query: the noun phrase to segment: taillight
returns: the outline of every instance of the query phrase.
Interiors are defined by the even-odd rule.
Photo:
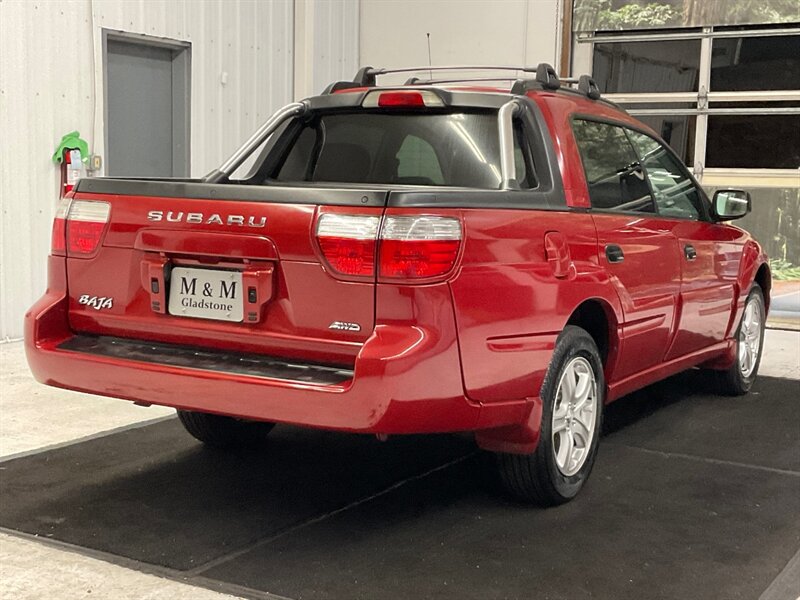
[[[61,199],[54,221],[51,243],[52,254],[73,256],[92,255],[100,244],[110,213],[110,203],[97,201]]]
[[[379,279],[425,279],[442,276],[450,272],[457,260],[462,236],[460,220],[452,218],[433,216],[387,216],[381,229],[380,240]]]
[[[62,198],[59,202],[53,222],[51,237],[51,254],[55,256],[64,256],[66,252],[66,221],[71,199],[67,198]]]
[[[320,217],[317,224],[317,236],[319,245],[323,255],[330,268],[339,274],[351,276],[373,276],[375,268],[375,246],[380,219],[376,216],[346,215],[327,213]]]
[[[320,249],[328,266],[335,274],[357,277],[374,277],[376,273],[375,265],[376,245],[379,238],[378,257],[378,279],[395,281],[419,280],[423,283],[446,275],[453,269],[458,257],[462,237],[461,222],[455,218],[435,216],[386,216],[381,227],[378,216],[348,215],[325,213],[317,221],[317,237]]]

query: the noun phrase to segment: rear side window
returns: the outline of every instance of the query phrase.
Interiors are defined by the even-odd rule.
[[[586,177],[592,208],[620,211],[655,212],[653,200],[640,161],[623,128],[610,124],[578,119],[573,121],[573,131],[580,153]]]
[[[326,182],[445,186],[497,189],[501,184],[497,112],[427,113],[380,113],[361,111],[350,113],[331,113],[318,115],[303,125],[283,158],[268,179],[280,182]],[[525,182],[533,179],[528,167],[521,169]],[[523,151],[517,148],[518,157],[523,157]]]

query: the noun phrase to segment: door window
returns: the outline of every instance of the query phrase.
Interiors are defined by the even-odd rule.
[[[646,174],[660,215],[675,218],[681,218],[698,220],[702,214],[699,193],[694,183],[689,176],[686,169],[667,148],[652,138],[639,132],[628,129],[627,132],[638,153]]]
[[[573,129],[583,164],[592,208],[621,211],[655,212],[654,204],[639,159],[623,129],[614,125],[586,120],[574,120]]]

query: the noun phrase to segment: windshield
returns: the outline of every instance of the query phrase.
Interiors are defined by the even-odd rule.
[[[362,113],[319,114],[293,133],[295,137],[269,179],[279,182],[330,182],[450,186],[497,189],[501,182],[497,121],[496,112],[470,112],[425,114],[413,113]]]

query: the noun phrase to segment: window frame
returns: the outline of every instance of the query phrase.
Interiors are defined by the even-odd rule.
[[[599,208],[591,206],[589,211],[607,214],[617,214],[682,221],[701,222],[714,222],[711,216],[710,200],[697,179],[671,147],[658,137],[645,129],[624,121],[602,116],[579,112],[569,114],[570,134],[578,147],[578,141],[574,132],[574,122],[578,120],[591,121],[621,128],[638,159],[640,167],[644,173],[649,189],[654,208],[654,212],[649,212]],[[631,130],[646,136],[654,140],[668,152],[683,169],[683,174],[688,177],[699,196],[701,207],[698,219],[662,214],[659,210],[647,170],[638,151],[627,135],[626,130]],[[582,167],[588,191],[588,179],[586,179],[586,168],[579,151]]]
[[[758,185],[757,180],[767,176],[784,187],[796,187],[797,169],[771,169],[724,167],[706,168],[706,151],[708,136],[708,117],[713,115],[736,114],[783,114],[800,115],[800,89],[789,90],[714,91],[710,88],[712,48],[715,39],[796,36],[800,36],[800,25],[792,24],[788,26],[772,27],[762,25],[737,28],[708,26],[692,30],[660,31],[601,32],[576,35],[575,71],[594,72],[594,43],[637,42],[701,39],[699,89],[689,92],[618,93],[603,95],[608,99],[621,104],[693,103],[694,108],[633,108],[628,111],[632,116],[695,116],[694,163],[687,166],[696,180],[706,185],[719,185],[733,172],[754,181],[753,185]],[[730,102],[745,102],[760,103],[782,101],[798,102],[796,107],[738,108],[717,108],[711,103]]]
[[[355,184],[346,182],[305,181],[285,181],[277,179],[289,156],[292,148],[303,133],[309,130],[308,122],[317,121],[314,129],[318,132],[308,165],[309,169],[316,164],[325,142],[326,135],[324,117],[330,115],[392,114],[392,112],[381,109],[365,109],[358,107],[349,109],[316,110],[313,115],[302,119],[294,118],[278,140],[263,159],[261,165],[248,174],[248,179],[239,181],[248,185],[271,185],[314,186],[341,183],[347,185],[385,186],[406,187],[422,187],[430,190],[473,189],[485,192],[504,191],[493,188],[470,188],[449,184],[438,185],[420,184],[364,183]],[[514,120],[519,119],[526,132],[526,141],[530,146],[532,132],[525,119],[518,116]],[[466,107],[464,112],[493,114],[494,110],[481,107]],[[534,148],[529,146],[531,155],[525,162],[529,170],[536,164],[533,158]],[[427,111],[421,114],[449,114],[450,109]],[[442,162],[436,147],[431,144],[442,168]],[[519,191],[537,191],[533,188],[523,188]],[[314,174],[309,170],[305,176],[310,177]],[[424,141],[431,143],[422,136],[416,136]],[[541,179],[535,172],[537,184]],[[255,184],[255,180],[261,183]],[[543,147],[540,151],[545,151]]]
[[[268,141],[269,149],[263,151],[245,178],[236,181],[236,187],[242,190],[257,188],[270,188],[279,194],[286,190],[303,189],[315,194],[320,190],[341,190],[351,192],[355,190],[379,190],[387,192],[386,206],[409,208],[470,208],[501,210],[527,210],[565,212],[578,210],[567,205],[558,156],[544,116],[538,105],[525,95],[517,98],[521,111],[514,117],[522,122],[530,154],[530,168],[535,169],[537,187],[517,189],[482,189],[453,186],[423,186],[417,185],[298,182],[282,183],[272,178],[272,174],[280,170],[290,147],[303,130],[305,119],[293,118],[275,141]],[[359,112],[363,109],[314,109],[315,114],[349,112]],[[293,197],[289,202],[297,202],[297,197]]]

